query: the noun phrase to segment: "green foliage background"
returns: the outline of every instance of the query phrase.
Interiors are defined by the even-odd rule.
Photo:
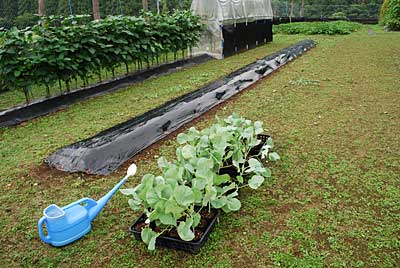
[[[384,0],[272,0],[274,15],[278,17],[283,17],[287,16],[316,18],[323,17],[360,18],[378,18],[380,6]],[[0,0],[0,27],[9,28],[15,25],[20,28],[26,27],[27,24],[34,24],[35,20],[32,15],[38,13],[37,0]],[[92,14],[92,9],[91,0],[46,0],[46,15],[67,15]],[[102,18],[108,15],[138,15],[142,7],[142,0],[100,0],[100,10]],[[160,0],[160,5],[161,11],[170,11],[174,9],[189,9],[192,1],[190,0]],[[156,0],[149,0],[149,8],[152,12],[156,10]]]
[[[127,73],[129,70],[129,63],[149,66],[155,59],[158,63],[160,57],[169,53],[174,53],[175,57],[178,51],[183,51],[194,46],[199,39],[202,27],[200,23],[200,18],[192,15],[191,11],[176,11],[170,14],[155,15],[149,11],[137,17],[129,16],[110,16],[102,20],[87,22],[88,16],[72,16],[65,19],[55,16],[45,17],[41,23],[25,30],[12,29],[4,33],[5,42],[0,46],[0,78],[9,89],[22,89],[26,97],[26,101],[30,102],[32,86],[37,85],[45,85],[47,89],[47,95],[50,96],[50,87],[58,82],[64,81],[69,92],[72,80],[82,79],[87,85],[90,77],[96,75],[100,77],[102,69],[108,69],[114,74],[115,69],[121,64],[125,64]]]
[[[386,26],[388,30],[400,30],[400,0],[385,0],[384,4],[382,6],[380,16],[380,23],[385,26]]]
[[[335,21],[331,22],[299,22],[284,24],[274,26],[274,33],[293,34],[305,34],[309,35],[322,34],[328,35],[343,34],[349,34],[361,28],[361,24],[355,22],[341,21]]]

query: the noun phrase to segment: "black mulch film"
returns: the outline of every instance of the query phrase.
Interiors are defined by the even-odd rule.
[[[112,92],[124,87],[141,82],[151,77],[156,77],[174,72],[182,68],[192,67],[192,66],[203,63],[211,59],[211,56],[205,54],[153,67],[129,74],[110,80],[106,81],[81,89],[74,90],[69,93],[65,93],[49,98],[37,100],[27,105],[20,105],[6,110],[0,111],[0,128],[16,125],[21,123],[56,111],[70,106],[75,103],[97,96]]]
[[[315,46],[315,42],[311,40],[304,40],[291,46],[274,53],[235,71],[228,75],[197,90],[170,101],[152,110],[102,132],[93,137],[60,149],[48,157],[45,161],[51,166],[66,172],[84,172],[90,174],[108,175],[126,161],[147,147],[194,119],[270,74],[282,66],[296,58]]]
[[[224,25],[222,28],[223,37],[224,41],[223,46],[223,53],[224,57],[230,56],[238,52],[248,49],[250,49],[262,44],[273,41],[272,26],[272,20],[256,20],[258,21],[244,23],[240,23],[229,25]]]

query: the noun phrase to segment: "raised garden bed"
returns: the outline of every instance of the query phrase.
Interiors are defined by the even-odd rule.
[[[112,92],[127,86],[144,81],[145,80],[152,77],[156,77],[174,72],[182,68],[189,67],[206,62],[213,58],[205,54],[153,67],[96,84],[88,87],[75,90],[68,93],[63,93],[50,98],[43,98],[35,101],[29,104],[20,105],[6,110],[0,111],[0,127],[6,127],[19,124],[26,121],[45,115],[70,106],[75,103],[91,98]]]
[[[184,241],[180,239],[178,234],[175,229],[170,231],[169,232],[158,237],[156,241],[156,246],[159,247],[171,248],[172,249],[184,251],[195,254],[199,252],[201,247],[205,244],[209,237],[211,232],[216,224],[220,211],[215,209],[211,209],[209,213],[207,210],[202,210],[202,219],[199,225],[195,229],[195,239],[192,241]],[[142,214],[129,229],[131,233],[133,233],[137,241],[142,241],[141,234],[142,229],[149,224],[145,223],[146,218],[146,214]],[[157,227],[154,224],[150,224],[151,228],[155,231]]]
[[[154,109],[100,133],[93,137],[60,149],[48,157],[45,161],[51,166],[63,171],[72,172],[84,172],[90,174],[101,174],[105,175],[110,173],[136,154],[180,127],[184,124],[194,119],[262,79],[315,46],[314,40],[304,40],[291,46],[269,55],[199,89],[168,102]]]

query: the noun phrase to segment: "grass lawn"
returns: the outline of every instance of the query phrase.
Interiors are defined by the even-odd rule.
[[[400,143],[400,33],[386,33],[373,26],[376,35],[368,35],[366,25],[359,32],[344,36],[312,36],[318,43],[317,47],[268,78],[207,114],[189,126],[205,127],[213,123],[213,115],[226,116],[235,111],[253,120],[262,120],[273,137],[282,160],[272,167],[273,179],[257,191],[242,190],[242,209],[237,213],[222,216],[205,247],[195,256],[160,248],[154,253],[148,253],[145,245],[134,240],[127,230],[138,215],[129,209],[126,197],[118,192],[94,222],[92,232],[80,241],[61,249],[49,247],[39,240],[36,225],[44,207],[54,202],[62,206],[87,195],[97,200],[117,183],[124,172],[124,168],[106,178],[56,172],[41,164],[43,159],[58,148],[85,138],[192,90],[258,58],[310,36],[292,36],[276,35],[273,43],[221,61],[214,61],[140,84],[114,93],[74,105],[69,109],[8,129],[0,130],[0,185],[3,190],[0,196],[1,266],[64,267],[255,267],[398,267],[400,262],[400,159],[398,147]],[[157,172],[155,156],[173,156],[175,143],[174,137],[164,140],[134,158],[139,168],[139,175],[126,183],[127,188],[135,186],[140,176],[148,172]]]

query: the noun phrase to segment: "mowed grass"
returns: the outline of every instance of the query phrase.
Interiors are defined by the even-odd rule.
[[[273,178],[258,191],[245,190],[241,192],[243,202],[241,211],[222,216],[205,247],[195,256],[162,248],[153,253],[148,253],[144,244],[134,240],[126,230],[138,215],[129,209],[126,198],[120,194],[116,195],[94,222],[92,232],[80,241],[60,249],[45,245],[38,239],[36,222],[41,216],[42,209],[53,202],[63,206],[86,195],[98,199],[117,182],[124,172],[123,168],[108,177],[94,177],[50,171],[40,163],[50,153],[61,146],[83,139],[195,88],[255,59],[305,37],[276,35],[274,43],[221,61],[214,61],[161,78],[150,80],[140,85],[76,105],[67,110],[12,128],[0,131],[1,183],[3,191],[0,197],[1,258],[3,266],[62,267],[311,267],[398,267],[400,262],[400,160],[399,152],[400,110],[400,33],[385,33],[375,26],[376,35],[368,35],[366,26],[358,32],[346,36],[312,37],[319,43],[316,48],[284,67],[275,74],[214,110],[192,125],[201,128],[213,124],[213,115],[226,116],[235,111],[253,120],[262,120],[273,137],[282,160],[273,166]],[[173,139],[168,139],[134,158],[139,168],[139,176],[127,182],[126,187],[134,187],[142,174],[157,171],[155,157],[162,155],[172,157],[176,144]]]

